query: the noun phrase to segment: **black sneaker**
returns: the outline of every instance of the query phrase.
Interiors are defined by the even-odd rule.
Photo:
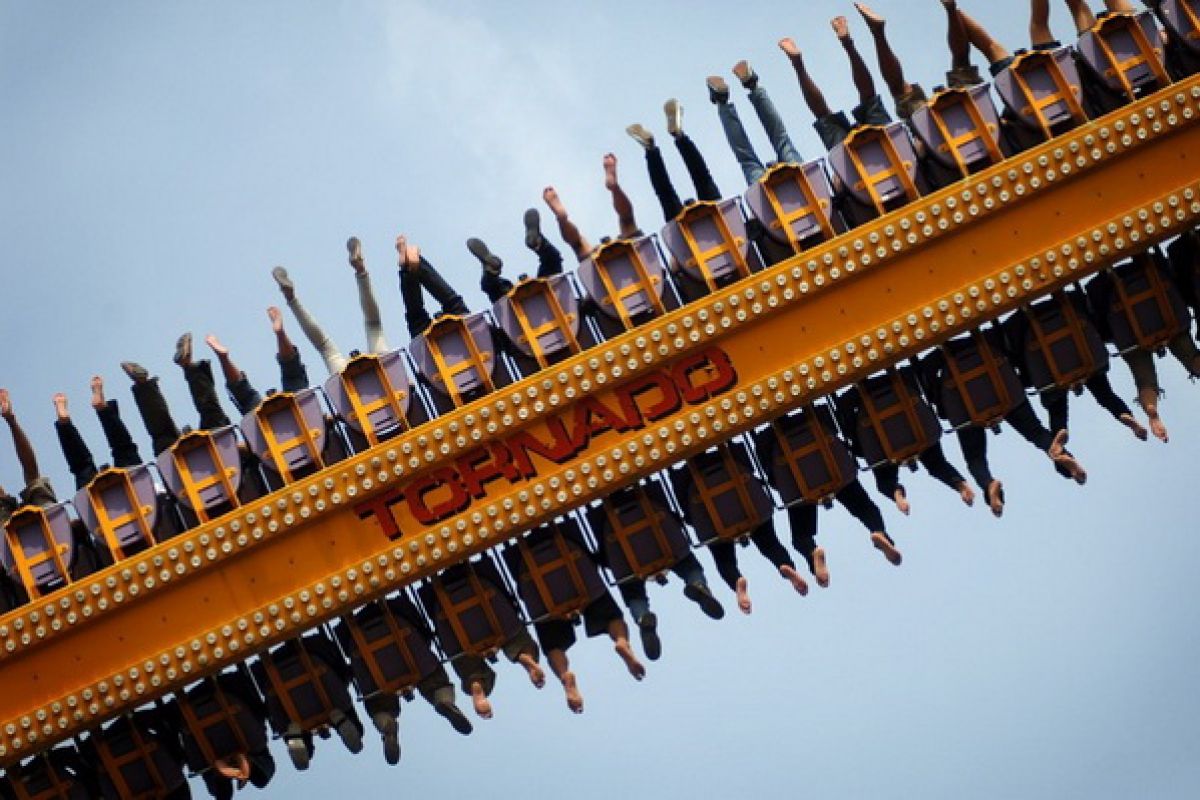
[[[661,655],[661,642],[657,634],[657,618],[653,612],[647,612],[638,620],[638,624],[643,650],[647,658],[652,661],[658,660]]]
[[[467,248],[480,262],[484,270],[492,274],[499,274],[502,267],[502,262],[500,258],[494,255],[483,241],[477,238],[471,238],[467,240]]]
[[[363,255],[361,241],[356,237],[352,236],[347,241],[346,246],[348,251],[349,263],[357,269],[363,268],[365,264],[365,260]]]
[[[178,365],[190,364],[192,361],[192,350],[193,340],[191,332],[187,332],[180,336],[177,342],[176,348],[173,360]]]
[[[460,734],[464,735],[468,735],[473,732],[473,727],[470,721],[462,711],[452,702],[438,702],[434,706],[436,712],[448,721],[454,730]]]
[[[709,617],[716,620],[722,619],[725,614],[723,607],[713,595],[706,583],[690,583],[685,587],[683,592],[686,598],[698,604],[703,612]]]
[[[134,381],[139,383],[147,381],[149,377],[148,370],[143,366],[135,362],[127,361],[123,361],[120,365],[123,371]]]
[[[537,208],[530,208],[525,211],[523,219],[525,230],[525,243],[527,247],[532,250],[538,250],[542,243],[543,239],[540,229],[540,217]]]
[[[350,752],[357,754],[363,749],[362,736],[360,729],[354,724],[354,720],[342,712],[341,719],[336,721],[335,727],[337,732],[343,743]]]
[[[706,80],[706,84],[708,88],[710,100],[715,104],[723,104],[729,101],[730,94],[728,85],[724,79],[719,76],[709,76]]]

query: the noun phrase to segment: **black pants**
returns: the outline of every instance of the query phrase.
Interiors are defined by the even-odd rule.
[[[415,338],[423,333],[433,321],[425,307],[422,289],[427,290],[441,306],[443,313],[457,315],[469,315],[469,309],[463,300],[422,255],[417,269],[412,271],[402,268],[400,272],[400,287],[405,309],[406,322],[411,336]]]
[[[948,461],[940,444],[935,443],[918,456],[918,460],[932,476],[956,492],[964,479],[960,472]],[[899,465],[885,463],[873,469],[878,491],[890,499],[894,497],[896,490],[903,488],[899,480]]]
[[[761,554],[778,569],[785,566],[794,567],[794,562],[777,536],[772,519],[768,519],[751,534],[750,538]],[[730,588],[736,590],[737,580],[743,576],[738,566],[736,542],[720,540],[709,545],[719,574]]]
[[[110,449],[113,466],[120,468],[136,466],[142,463],[137,447],[120,417],[116,400],[109,400],[104,407],[96,411]],[[64,457],[75,480],[77,489],[83,488],[95,477],[98,471],[91,452],[72,421],[56,421],[55,427]]]
[[[1092,395],[1098,404],[1118,420],[1124,415],[1132,413],[1130,408],[1116,393],[1109,380],[1107,372],[1098,372],[1086,381],[1085,387]],[[1054,388],[1042,393],[1040,401],[1049,414],[1051,431],[1055,432],[1068,429],[1069,413],[1069,395],[1066,389]]]
[[[133,396],[148,433],[151,437],[153,450],[156,455],[170,448],[179,439],[181,435],[155,377],[146,381],[134,383],[132,387]],[[203,430],[210,430],[231,425],[230,421],[220,405],[210,364],[206,359],[189,365],[184,371],[190,394],[199,417],[199,427]]]
[[[682,211],[684,206],[673,186],[660,150],[656,145],[646,150],[646,158],[651,184],[662,207],[665,221],[669,222],[677,217]],[[715,201],[721,199],[720,192],[714,181],[700,152],[693,142],[685,135],[681,135],[674,139],[696,190],[698,199],[702,201]]]
[[[879,532],[887,535],[882,512],[870,497],[860,481],[855,479],[835,495],[835,499],[871,533]],[[811,572],[814,566],[813,555],[817,546],[816,542],[819,509],[815,504],[803,503],[788,507],[789,520],[792,531],[792,544],[805,560]]]
[[[542,278],[551,277],[562,273],[563,261],[560,251],[549,242],[546,238],[542,237],[536,252],[538,259],[538,266],[537,277]],[[497,274],[483,270],[480,285],[481,289],[487,296],[490,302],[495,303],[505,296],[513,287],[512,282]]]

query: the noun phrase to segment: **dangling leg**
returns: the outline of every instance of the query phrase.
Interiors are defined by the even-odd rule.
[[[768,518],[751,534],[750,539],[762,555],[775,566],[781,576],[790,583],[793,589],[802,596],[806,596],[808,592],[807,584],[795,569],[795,565],[783,544],[779,540],[774,525],[773,518]]]
[[[1064,0],[1067,6],[1075,23],[1077,34],[1081,35],[1095,26],[1097,20],[1087,1],[1085,0]]]
[[[563,240],[568,244],[581,262],[589,257],[594,248],[583,236],[579,230],[569,218],[567,211],[553,186],[547,186],[543,192],[543,198],[555,217]]]
[[[758,157],[733,104],[729,102],[729,88],[725,81],[718,76],[710,76],[707,80],[710,98],[716,107],[725,137],[742,171],[748,185],[754,183],[765,172],[765,168]]]
[[[492,719],[493,709],[488,698],[495,684],[495,673],[485,661],[478,656],[463,654],[453,659],[450,664],[459,678],[463,693],[471,696],[475,713],[482,719]]]
[[[262,403],[262,396],[251,384],[243,371],[238,368],[231,358],[228,349],[212,334],[208,334],[205,339],[206,343],[218,358],[227,388],[239,413],[245,415],[250,413]]]
[[[69,415],[66,394],[57,393],[52,397],[56,415],[55,428],[63,455],[75,480],[76,489],[82,489],[97,475],[97,469],[92,454]]]
[[[634,576],[620,583],[618,589],[623,600],[639,630],[643,651],[649,660],[656,661],[661,655],[661,642],[657,633],[657,616],[651,611],[645,580]]]
[[[425,307],[422,286],[417,273],[421,260],[419,248],[408,243],[404,234],[397,237],[395,246],[399,255],[400,277],[400,286],[407,327],[412,338],[422,335],[432,322],[432,318]]]
[[[129,361],[120,363],[122,368],[132,380],[131,390],[144,425],[152,440],[152,450],[157,455],[170,448],[180,438],[180,432],[171,415],[156,378],[151,378],[145,368],[138,364]]]
[[[41,475],[35,452],[33,447],[15,416],[10,394],[7,389],[0,388],[0,415],[5,421],[9,427],[16,456],[21,467],[24,483],[28,486],[37,482]]]
[[[906,490],[899,480],[899,467],[889,462],[877,466],[872,469],[878,491],[883,495],[894,501],[899,511],[907,516],[912,508],[906,496]]]
[[[836,498],[842,506],[864,525],[870,533],[871,542],[885,557],[891,564],[899,566],[902,562],[902,555],[887,531],[881,510],[871,499],[859,480],[855,479],[836,494]]]
[[[618,614],[608,621],[607,628],[608,637],[614,642],[614,649],[625,665],[631,676],[640,681],[645,677],[646,669],[637,658],[629,641],[629,631],[626,623],[618,608]]]
[[[281,389],[286,392],[299,392],[309,386],[309,379],[299,351],[291,340],[284,328],[282,314],[276,306],[270,306],[267,312],[277,344],[276,358],[280,369]]]
[[[1002,516],[1004,508],[1004,495],[1002,483],[991,474],[987,453],[987,430],[977,425],[970,425],[959,429],[956,433],[968,470],[980,488],[985,494],[989,508],[996,517]]]
[[[684,581],[683,595],[688,599],[697,604],[706,615],[713,619],[720,619],[724,617],[724,609],[712,593],[707,582],[704,569],[694,552],[690,551],[672,567],[672,571]]]
[[[1063,430],[1052,433],[1044,427],[1028,401],[1023,401],[1004,418],[1022,437],[1047,454],[1058,468],[1081,485],[1086,482],[1087,473],[1075,458],[1064,449],[1067,438],[1067,432]]]
[[[1138,402],[1147,414],[1151,433],[1165,444],[1169,441],[1168,432],[1159,414],[1158,405],[1162,392],[1158,382],[1156,367],[1154,361],[1154,354],[1140,348],[1122,355],[1132,373],[1137,390]]]
[[[1085,386],[1099,405],[1106,410],[1118,421],[1129,429],[1140,440],[1145,441],[1148,437],[1148,432],[1135,417],[1130,407],[1117,395],[1110,382],[1106,371],[1094,373],[1087,381]]]
[[[462,735],[468,735],[474,730],[469,720],[457,706],[455,690],[444,668],[439,665],[437,669],[418,682],[418,690],[439,715],[446,719],[454,730]]]
[[[346,242],[349,255],[349,262],[355,273],[356,282],[363,319],[368,351],[377,354],[389,351],[383,329],[379,307],[374,295],[369,274],[366,268],[360,240],[356,237],[352,237]]]
[[[538,266],[537,277],[546,278],[562,274],[563,270],[563,259],[560,251],[542,235],[540,228],[540,218],[538,212],[535,208],[529,208],[524,212],[523,220],[525,231],[525,245],[538,256]]]
[[[783,163],[802,163],[803,159],[791,140],[781,116],[767,92],[758,82],[758,77],[746,60],[736,63],[732,71],[748,92],[748,97],[771,143],[778,160]]]
[[[125,468],[143,464],[142,459],[127,427],[120,418],[117,400],[106,400],[104,393],[103,380],[100,376],[94,376],[90,383],[92,395],[91,404],[96,413],[109,446],[114,467]]]
[[[748,582],[738,566],[736,544],[730,541],[718,540],[711,543],[709,547],[719,574],[728,586],[735,592],[739,609],[745,614],[750,614],[752,610],[752,605],[748,590]]]
[[[716,201],[721,199],[721,193],[714,180],[700,151],[682,129],[682,106],[678,100],[672,99],[667,101],[664,107],[668,120],[668,130],[672,136],[691,179],[700,201]]]
[[[199,416],[199,427],[203,430],[212,430],[232,424],[221,407],[216,391],[210,363],[206,360],[194,362],[192,356],[192,341],[190,333],[185,333],[178,339],[174,361],[183,371],[196,410]]]
[[[968,506],[974,505],[974,492],[970,486],[955,467],[948,461],[940,444],[936,442],[919,455],[918,459],[931,476],[957,492],[964,503]]]
[[[506,657],[509,661],[522,667],[525,671],[530,681],[535,688],[542,689],[545,683],[545,673],[539,663],[540,652],[537,645],[526,629],[522,629],[506,642],[503,649]]]
[[[878,95],[868,67],[858,50],[850,33],[848,21],[844,16],[838,16],[831,21],[831,25],[850,62],[853,81],[857,91],[860,105],[865,105]]]
[[[891,46],[885,32],[886,20],[862,2],[854,4],[866,23],[874,40],[879,66],[889,91],[896,103],[898,116],[907,120],[925,101],[924,92],[917,85],[909,83],[904,76],[902,65]]]
[[[810,503],[799,503],[788,507],[788,517],[791,530],[793,548],[803,557],[819,586],[828,587],[830,579],[824,550],[815,542],[818,529],[818,507]]]
[[[990,65],[1000,63],[1012,57],[1012,53],[995,39],[980,23],[960,8],[956,15],[962,26],[971,45],[985,57]],[[1048,0],[1034,0],[1034,2],[1044,2],[1048,3]]]
[[[618,219],[618,230],[620,238],[631,238],[639,236],[641,232],[637,224],[632,203],[620,185],[617,176],[617,157],[612,153],[607,153],[602,160],[605,174],[605,186],[609,191],[612,197],[613,207]]]
[[[683,204],[674,187],[666,167],[661,151],[657,146],[651,133],[640,124],[634,124],[627,127],[627,133],[644,147],[650,183],[662,209],[665,221],[670,222],[683,210]]]
[[[333,341],[295,295],[294,284],[284,267],[279,266],[272,269],[272,275],[279,286],[282,294],[306,337],[319,352],[326,365],[330,375],[339,375],[346,365],[346,359]]]

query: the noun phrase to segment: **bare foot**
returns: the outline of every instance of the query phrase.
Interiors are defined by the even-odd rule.
[[[1085,484],[1087,479],[1087,473],[1075,458],[1064,449],[1067,437],[1066,431],[1059,431],[1056,435],[1053,443],[1047,452],[1051,459],[1057,464],[1065,468],[1076,482],[1081,485]]]
[[[975,495],[974,491],[970,485],[964,481],[959,485],[958,490],[962,500],[968,507],[973,506]]]
[[[871,540],[874,546],[883,553],[886,559],[893,565],[898,566],[902,564],[902,555],[891,541],[885,534],[876,532],[871,535]]]
[[[0,387],[0,416],[7,418],[11,418],[13,415],[13,409],[9,390]]]
[[[884,29],[887,20],[863,3],[854,3],[855,7],[863,18],[869,28],[873,34],[880,34]]]
[[[826,589],[830,583],[830,577],[827,566],[825,552],[822,547],[817,547],[814,551],[812,556],[813,560],[813,573],[819,586]]]
[[[1002,483],[998,480],[992,480],[987,489],[987,498],[989,507],[994,515],[998,518],[1002,516],[1004,510],[1005,498]]]
[[[614,647],[615,651],[625,664],[630,674],[637,680],[642,680],[645,676],[646,672],[645,668],[637,658],[630,644],[627,639],[621,639],[615,642]]]
[[[847,18],[844,16],[838,16],[831,20],[831,26],[839,40],[846,40],[850,39],[850,32]]]
[[[790,58],[794,60],[802,58],[802,53],[793,38],[786,37],[778,41],[779,48]]]
[[[205,341],[212,351],[219,356],[228,355],[228,348],[219,341],[216,336],[212,334],[208,334],[205,338]]]
[[[567,219],[567,212],[556,191],[553,186],[547,186],[543,191],[543,199],[557,219]]]
[[[1119,421],[1131,430],[1135,437],[1142,441],[1148,440],[1148,433],[1145,427],[1141,425],[1139,421],[1130,413],[1120,415]]]
[[[1149,426],[1152,433],[1155,437],[1164,443],[1169,443],[1169,435],[1164,423],[1156,410],[1147,410]]]
[[[68,411],[68,404],[66,395],[60,392],[53,395],[52,399],[57,417],[60,421],[69,421],[70,417]]]
[[[405,235],[402,234],[397,237],[395,246],[399,256],[399,263],[401,268],[412,272],[418,268],[420,260],[420,251],[417,246],[409,243]]]
[[[904,488],[899,488],[895,490],[893,497],[898,510],[905,515],[910,515],[911,506],[908,500]]]
[[[611,191],[618,188],[617,167],[617,157],[612,153],[606,153],[603,159],[603,166],[605,174],[605,187]]]
[[[573,672],[567,671],[562,674],[561,679],[564,689],[568,706],[572,712],[579,714],[583,713],[583,699],[578,687],[576,678]]]
[[[91,399],[91,404],[94,409],[98,410],[106,407],[106,399],[104,393],[104,387],[103,378],[97,375],[92,377],[90,384],[92,394]]]
[[[795,591],[802,596],[808,595],[808,588],[807,584],[794,568],[785,564],[779,570],[780,574],[789,581]]]
[[[540,689],[544,687],[546,678],[544,671],[529,653],[524,653],[519,656],[519,662],[526,671],[531,681],[535,688]]]
[[[271,326],[274,333],[278,334],[283,332],[283,320],[280,308],[273,306],[267,308],[267,314],[271,323]]]
[[[736,583],[736,589],[737,603],[739,608],[743,613],[749,615],[752,611],[752,603],[748,591],[748,580],[744,577],[739,577]]]
[[[470,687],[474,709],[477,715],[483,719],[491,719],[493,715],[492,707],[481,684],[477,681],[472,683]]]

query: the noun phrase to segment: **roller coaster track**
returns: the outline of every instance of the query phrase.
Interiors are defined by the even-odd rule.
[[[1200,78],[1195,76],[622,335],[9,613],[0,624],[0,767],[20,760],[389,592],[424,578],[647,475],[1097,271],[1200,222]]]

